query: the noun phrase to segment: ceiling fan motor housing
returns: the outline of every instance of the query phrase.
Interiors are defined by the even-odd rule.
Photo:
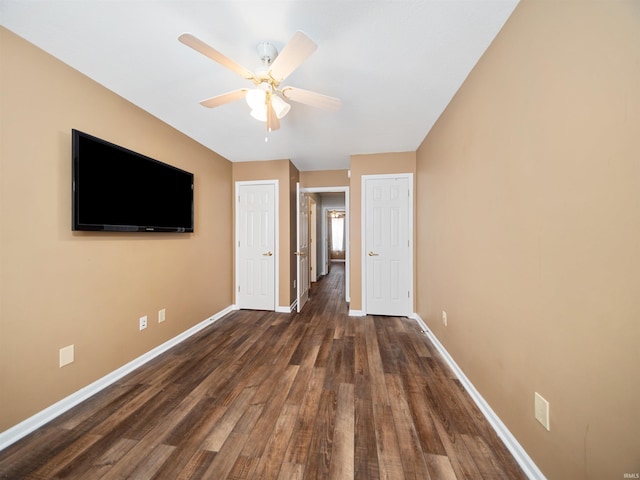
[[[257,47],[257,51],[260,58],[264,65],[269,66],[276,58],[278,54],[277,48],[268,42],[260,42]]]

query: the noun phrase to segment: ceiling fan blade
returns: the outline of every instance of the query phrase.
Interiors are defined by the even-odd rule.
[[[305,34],[298,30],[291,39],[285,46],[280,54],[276,58],[272,64],[270,70],[271,75],[277,82],[281,82],[286,78],[312,54],[317,49],[317,45]]]
[[[282,94],[285,98],[296,102],[331,111],[338,111],[341,106],[341,100],[339,99],[314,92],[294,87],[284,87],[282,90]]]
[[[199,39],[189,33],[183,33],[178,37],[179,41],[220,64],[247,79],[253,79],[255,75],[251,71],[235,62],[223,54]]]
[[[202,105],[209,108],[213,108],[241,99],[245,97],[248,89],[239,89],[203,100],[199,103]]]
[[[280,129],[280,122],[278,118],[272,105],[271,99],[266,102],[267,112],[267,131],[271,132]]]

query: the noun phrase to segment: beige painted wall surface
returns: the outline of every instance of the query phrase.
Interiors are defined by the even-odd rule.
[[[626,473],[640,473],[640,296],[640,142],[640,3],[636,1],[535,1],[523,0],[419,148],[417,197],[418,312],[506,425],[549,479],[619,479]],[[546,431],[534,418],[534,391],[550,401],[551,431]],[[441,310],[448,312],[448,328],[441,324]]]
[[[414,174],[414,191],[416,178],[416,152],[398,152],[396,153],[368,154],[351,156],[351,180],[349,192],[350,228],[350,310],[362,310],[362,238],[361,234],[362,180],[363,175],[410,173]],[[414,213],[415,211],[415,194],[414,196]]]
[[[232,304],[231,163],[4,29],[0,28],[1,61],[0,74],[0,174],[0,432],[10,427],[85,386]],[[96,233],[71,231],[71,128],[81,130],[195,173],[195,234]],[[75,344],[75,362],[63,368],[58,367],[59,348]],[[149,327],[141,332],[138,328],[138,318],[148,314]],[[167,321],[158,324],[157,311],[166,307]]]
[[[296,298],[296,294],[293,288],[293,281],[296,277],[295,252],[296,245],[295,228],[292,234],[292,224],[295,220],[295,202],[296,183],[299,173],[288,159],[281,160],[246,162],[237,162],[232,164],[233,182],[242,181],[278,180],[279,250],[278,266],[279,270],[279,277],[278,307],[288,308]],[[235,214],[235,201],[234,203],[234,216]],[[235,270],[234,272],[234,285],[235,283]]]
[[[330,187],[339,186],[349,186],[350,182],[348,175],[348,170],[320,170],[318,171],[306,171],[300,172],[300,183],[306,188]]]

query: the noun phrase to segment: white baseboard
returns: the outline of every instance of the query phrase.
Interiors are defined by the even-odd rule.
[[[418,314],[415,313],[410,317],[416,320],[426,334],[465,388],[465,389],[508,449],[529,479],[534,480],[546,480],[546,478],[516,439],[463,372],[445,348],[427,326]]]
[[[114,383],[118,380],[186,339],[234,310],[233,306],[229,306],[173,338],[149,351],[121,367],[30,417],[5,431],[0,433],[0,451],[4,449],[55,418]]]
[[[350,309],[348,313],[349,316],[360,317],[366,316],[365,312],[361,310],[354,310]]]
[[[278,313],[291,313],[295,311],[297,306],[297,298],[289,307],[283,306],[278,306],[275,311]]]

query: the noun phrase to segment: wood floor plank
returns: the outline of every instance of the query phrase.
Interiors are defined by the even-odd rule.
[[[355,450],[354,445],[355,441],[354,420],[355,399],[354,388],[353,384],[345,383],[341,383],[338,389],[334,438],[329,473],[329,478],[335,480],[340,480],[353,479],[354,475],[354,454]]]
[[[225,440],[218,453],[202,476],[203,479],[216,478],[223,479],[227,477],[233,468],[241,452],[249,437],[249,434],[241,434],[232,432]]]
[[[228,475],[226,480],[253,480],[253,473],[260,459],[257,457],[251,457],[240,455],[234,464],[234,465]]]
[[[161,480],[165,478],[177,478],[185,467],[197,453],[211,428],[220,421],[227,409],[215,404],[212,399],[205,397],[186,413],[183,418],[163,439],[163,444],[174,446],[163,467],[154,478]]]
[[[405,317],[349,317],[345,299],[344,265],[332,265],[331,274],[313,283],[310,300],[300,314],[253,311],[233,311],[0,453],[0,478],[13,480],[96,479],[213,480],[301,480],[332,479],[383,480],[525,479],[525,475],[438,352],[414,321]]]
[[[393,421],[393,417],[390,405],[380,405],[373,403],[373,413],[376,429],[376,442],[378,454],[380,477],[382,479],[388,479],[405,478],[395,426]]]
[[[88,449],[102,438],[100,435],[89,434],[81,436],[74,442],[61,451],[48,462],[33,472],[33,476],[37,478],[55,478],[60,471],[65,469],[69,463],[73,462],[74,459]]]
[[[354,479],[359,480],[379,480],[380,474],[377,444],[375,430],[375,422],[373,412],[372,398],[356,397],[355,401],[354,422]]]
[[[202,479],[206,478],[204,475],[209,467],[217,456],[217,452],[213,452],[205,450],[198,450],[189,460],[187,463],[177,476],[176,480],[187,480]]]
[[[227,438],[235,428],[247,410],[250,405],[255,393],[256,387],[249,387],[244,389],[242,394],[238,396],[233,404],[226,408],[224,413],[216,423],[212,430],[208,433],[205,439],[201,444],[201,448],[207,450],[217,452],[221,449]]]
[[[146,455],[131,473],[128,478],[132,478],[138,480],[146,480],[168,478],[175,478],[178,476],[172,477],[166,477],[164,473],[160,473],[160,477],[158,474],[167,460],[169,459],[176,449],[176,447],[171,445],[159,444],[147,455]],[[105,480],[109,479],[109,474],[107,474]]]
[[[431,479],[424,458],[420,453],[422,450],[420,442],[408,404],[406,400],[406,395],[400,375],[386,374],[387,384],[390,397],[394,399],[391,403],[391,408],[398,441],[399,449],[404,471],[404,475],[406,479],[427,480]]]
[[[155,424],[153,428],[146,433],[144,437],[137,442],[135,446],[128,451],[109,471],[105,478],[112,478],[116,479],[129,477],[132,471],[136,469],[139,464],[155,446],[162,444],[162,440],[176,427],[188,412],[192,410],[198,403],[202,399],[195,396],[188,396],[181,402],[169,413]]]
[[[496,458],[492,451],[487,446],[482,439],[471,435],[462,434],[461,436],[467,450],[474,461],[483,478],[490,478],[498,480],[509,480],[506,472],[502,471]]]
[[[304,480],[304,465],[298,464],[287,463],[283,463],[277,480]]]
[[[274,429],[267,443],[263,454],[254,473],[255,478],[267,480],[277,480],[287,447],[291,438],[300,407],[296,405],[285,404],[278,418]]]
[[[449,458],[445,455],[425,454],[425,458],[433,479],[442,480],[456,480],[457,478],[455,473],[451,465]]]
[[[307,389],[305,393],[290,442],[285,455],[285,462],[288,463],[305,465],[307,462],[313,430],[319,407],[326,370],[323,368],[313,368]]]
[[[323,389],[319,401],[318,413],[315,419],[305,467],[305,478],[311,480],[324,479],[328,477],[329,472],[331,455],[335,423],[335,414],[337,391],[329,389]]]
[[[270,397],[266,402],[260,417],[257,421],[243,450],[241,455],[257,457],[262,456],[265,447],[270,435],[274,429],[279,414],[282,409],[292,383],[299,367],[288,365],[282,373],[278,382],[274,382]],[[259,392],[255,392],[257,397]]]
[[[443,424],[439,418],[434,418],[434,423],[443,443],[445,451],[457,478],[481,479],[482,476],[477,466],[465,445],[461,434],[455,431],[450,424]]]

